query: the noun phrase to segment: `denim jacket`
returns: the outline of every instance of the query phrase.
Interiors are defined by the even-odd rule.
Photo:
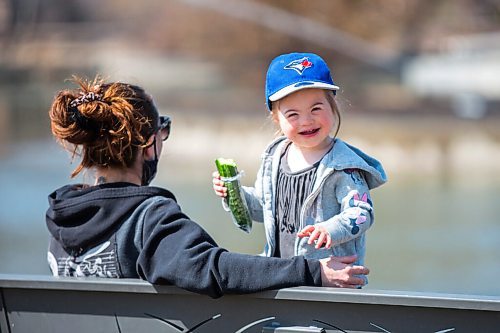
[[[322,248],[316,249],[307,243],[308,237],[296,238],[295,245],[295,255],[303,255],[307,258],[324,258],[332,255],[343,256],[356,254],[358,258],[356,264],[363,264],[365,256],[365,231],[374,223],[374,215],[372,202],[369,190],[384,184],[387,180],[385,172],[382,166],[378,161],[340,139],[336,139],[333,148],[322,158],[318,167],[316,179],[311,193],[306,199],[303,205],[300,218],[300,230],[307,225],[323,225],[330,233],[333,246],[329,249]],[[264,222],[266,238],[266,244],[263,255],[272,256],[275,251],[276,241],[275,202],[275,196],[280,157],[289,140],[284,137],[280,137],[271,143],[262,155],[262,161],[254,187],[242,187],[245,194],[245,198],[253,221]]]

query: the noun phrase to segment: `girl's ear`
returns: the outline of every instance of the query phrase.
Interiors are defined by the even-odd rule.
[[[273,106],[272,110],[270,112],[270,117],[272,121],[276,124],[279,124],[279,117],[278,113],[279,113],[278,105],[278,101],[274,102],[273,102],[272,106]]]
[[[277,107],[275,107],[276,103],[279,103],[277,102],[273,102],[273,108],[269,116],[276,128],[276,130],[274,133],[276,137],[282,136],[283,134],[282,130],[281,129],[279,119],[279,114],[278,116],[279,111]]]

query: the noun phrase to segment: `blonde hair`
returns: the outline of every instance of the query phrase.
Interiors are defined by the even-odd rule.
[[[336,101],[335,96],[333,91],[329,90],[321,89],[324,91],[327,101],[330,105],[333,113],[336,118],[336,127],[333,138],[336,138],[340,129],[341,123],[341,117],[340,110]],[[271,103],[271,111],[270,116],[274,123],[279,123],[278,119],[279,105],[280,100]],[[277,130],[275,134],[278,136],[283,134],[281,130],[278,125]]]
[[[106,83],[98,76],[92,80],[87,80],[73,75],[72,81],[78,85],[77,89],[59,91],[56,95],[49,111],[52,132],[55,138],[66,148],[72,152],[73,158],[76,154],[83,159],[72,173],[71,178],[77,175],[85,168],[98,167],[130,167],[136,157],[139,147],[145,147],[148,139],[158,128],[158,112],[150,96],[139,86],[118,82]],[[67,147],[68,142],[73,147]]]

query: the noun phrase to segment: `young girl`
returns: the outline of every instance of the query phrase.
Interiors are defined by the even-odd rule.
[[[336,92],[339,88],[333,82],[328,66],[318,55],[307,53],[281,54],[271,62],[266,79],[266,102],[273,119],[284,135],[271,143],[264,152],[260,169],[254,187],[242,187],[253,220],[264,222],[267,242],[264,251],[264,255],[286,258],[302,255],[308,258],[323,258],[334,255],[357,255],[357,264],[363,264],[365,256],[365,232],[374,222],[372,203],[369,190],[386,183],[385,172],[378,161],[336,137],[340,124],[340,115],[335,99]],[[226,196],[226,189],[218,174],[214,173],[213,185],[215,193],[222,197]]]

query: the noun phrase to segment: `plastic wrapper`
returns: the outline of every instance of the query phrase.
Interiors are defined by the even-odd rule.
[[[242,174],[238,170],[236,164],[232,159],[219,158],[214,161],[218,171],[224,184],[227,189],[227,195],[224,199],[231,213],[233,221],[237,227],[248,233],[251,231],[252,226],[252,222],[244,194],[241,188],[240,179]]]

